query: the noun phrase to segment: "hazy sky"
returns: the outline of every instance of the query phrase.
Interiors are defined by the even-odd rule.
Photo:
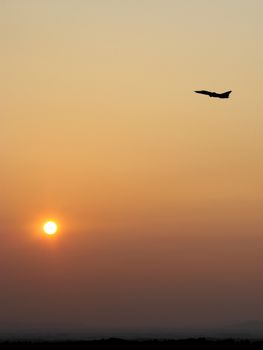
[[[0,217],[0,325],[19,325],[60,326],[67,323],[75,327],[193,327],[233,323],[262,317],[263,308],[262,251],[263,170],[262,155],[263,112],[262,97],[263,57],[263,1],[256,0],[98,0],[0,0],[0,48],[1,52],[0,79],[1,104],[0,135],[1,196]],[[60,229],[56,237],[45,237],[41,229],[43,222],[52,217],[58,221]],[[228,100],[212,99],[192,92],[198,88],[221,92],[233,90]]]

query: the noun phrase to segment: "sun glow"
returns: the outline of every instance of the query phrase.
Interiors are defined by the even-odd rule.
[[[43,226],[43,231],[48,235],[53,235],[57,233],[58,227],[57,223],[56,223],[53,221],[50,221],[46,222]]]

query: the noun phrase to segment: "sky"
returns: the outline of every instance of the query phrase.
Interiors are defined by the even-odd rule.
[[[218,2],[207,0],[0,0],[0,47],[1,55],[0,76],[1,110],[0,129],[0,184],[1,188],[0,221],[0,308],[0,330],[39,327],[79,329],[83,328],[104,328],[148,329],[213,327],[261,319],[263,310],[262,220],[263,198],[262,131],[263,127],[262,84],[263,69],[262,22],[263,4],[261,0],[222,0]],[[201,89],[220,92],[232,90],[229,100],[216,99],[193,93]],[[51,218],[59,223],[57,236],[46,236],[42,231],[43,222]]]

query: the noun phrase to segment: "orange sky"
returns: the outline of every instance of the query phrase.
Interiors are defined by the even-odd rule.
[[[2,239],[0,259],[5,287],[0,292],[0,298],[6,302],[0,317],[0,325],[8,318],[10,322],[59,322],[71,320],[75,326],[86,325],[100,327],[157,327],[180,325],[192,326],[233,322],[259,318],[262,313],[260,298],[263,283],[259,282],[263,200],[262,175],[262,64],[263,2],[255,0],[221,0],[219,4],[206,0],[143,0],[137,1],[103,0],[93,1],[75,0],[37,1],[3,0],[0,5],[1,91],[1,118],[0,139],[1,181],[0,232]],[[61,226],[58,236],[51,242],[42,237],[41,224],[51,217],[57,219]],[[199,88],[220,92],[233,90],[229,100],[214,99],[192,93]],[[69,291],[61,299],[62,290]]]

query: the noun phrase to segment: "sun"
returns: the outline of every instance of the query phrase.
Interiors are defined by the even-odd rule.
[[[58,227],[57,223],[53,221],[47,221],[43,226],[43,231],[48,235],[53,235],[57,233]]]

